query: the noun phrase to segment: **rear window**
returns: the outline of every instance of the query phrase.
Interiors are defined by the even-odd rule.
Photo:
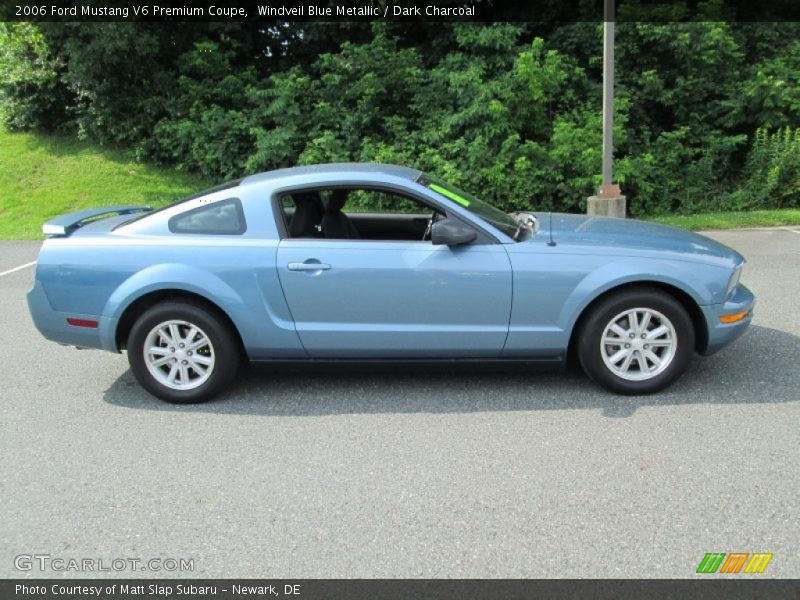
[[[169,229],[174,233],[199,234],[232,235],[243,234],[246,230],[246,225],[240,199],[232,198],[196,208],[173,217],[169,221]]]
[[[242,179],[236,179],[191,195],[180,199],[156,210],[145,212],[128,220],[124,221],[115,227],[115,230],[136,222],[150,217],[153,215],[183,203],[217,192],[233,188],[237,186],[241,183]]]

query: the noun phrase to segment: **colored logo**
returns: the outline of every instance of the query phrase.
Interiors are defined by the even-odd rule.
[[[711,574],[715,573],[724,574],[736,574],[740,573],[755,574],[763,573],[774,555],[771,553],[754,553],[739,552],[735,553],[706,553],[697,568],[696,573]]]

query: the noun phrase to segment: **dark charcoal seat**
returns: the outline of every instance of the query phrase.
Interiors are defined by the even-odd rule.
[[[351,220],[341,210],[347,200],[348,194],[347,190],[334,190],[325,205],[325,210],[322,220],[322,231],[325,238],[332,239],[360,239],[361,237]]]
[[[324,213],[322,201],[318,192],[307,192],[291,195],[295,205],[295,211],[289,225],[289,233],[291,238],[318,237],[322,236],[317,226],[321,225]]]

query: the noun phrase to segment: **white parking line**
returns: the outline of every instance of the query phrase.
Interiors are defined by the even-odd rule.
[[[8,270],[1,272],[0,273],[0,277],[6,275],[10,274],[14,272],[18,271],[36,264],[37,261],[34,261],[27,263]]]
[[[798,234],[800,234],[800,230],[796,229],[792,229],[788,227],[783,227],[782,229]]]

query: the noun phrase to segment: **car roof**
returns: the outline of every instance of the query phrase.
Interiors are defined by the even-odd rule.
[[[411,181],[417,180],[421,174],[419,170],[396,165],[379,163],[337,163],[319,164],[286,168],[254,174],[241,179],[240,185],[278,180],[282,178],[307,175],[324,175],[353,173],[364,174],[377,174],[393,176],[407,179]]]

